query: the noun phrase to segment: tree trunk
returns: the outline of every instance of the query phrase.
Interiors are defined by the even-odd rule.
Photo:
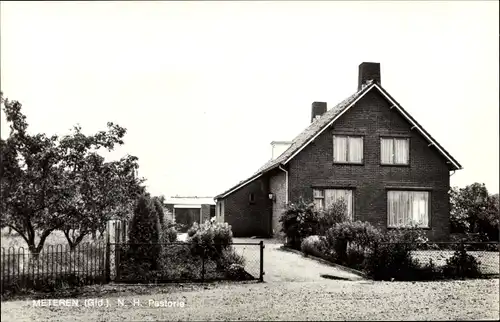
[[[71,236],[70,235],[70,230],[72,229],[65,229],[63,231],[66,238],[70,247],[70,251],[73,252],[79,244],[80,244],[84,237],[88,235],[88,232],[84,231],[85,232],[80,232],[78,236],[72,240]],[[74,230],[73,232],[73,238],[74,236]]]

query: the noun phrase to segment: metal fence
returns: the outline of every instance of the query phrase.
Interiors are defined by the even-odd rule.
[[[1,248],[0,256],[1,294],[26,290],[39,290],[50,291],[65,286],[80,286],[113,281],[118,283],[161,282],[192,282],[222,280],[263,280],[264,272],[263,243],[235,243],[223,246],[217,244],[201,247],[184,242],[177,242],[166,244],[145,244],[111,243],[108,236],[107,241],[99,242],[83,243],[71,250],[68,245],[48,245],[38,254],[33,254],[23,247]],[[147,267],[141,257],[152,251],[157,251],[155,267]]]
[[[31,253],[23,247],[13,248],[15,247],[6,248],[2,247],[0,254],[1,261],[0,266],[2,295],[6,292],[16,292],[24,289],[41,290],[52,290],[65,285],[82,285],[100,283],[106,282],[106,253],[107,245],[105,242],[82,243],[71,250],[68,245],[48,245],[39,253]]]
[[[457,261],[459,260],[457,251],[464,250],[467,255],[473,257],[477,263],[480,274],[486,276],[499,274],[500,246],[498,242],[429,242],[425,243],[380,243],[379,246],[390,245],[410,248],[411,258],[415,260],[422,266],[431,263],[438,268],[442,268],[455,258]]]
[[[142,283],[185,282],[202,282],[222,280],[256,280],[263,281],[264,272],[263,267],[263,255],[264,245],[262,241],[258,243],[233,243],[228,245],[216,244],[201,246],[183,242],[178,242],[162,244],[134,244],[126,243],[112,244],[111,255],[114,270],[111,274],[111,279],[119,283]]]

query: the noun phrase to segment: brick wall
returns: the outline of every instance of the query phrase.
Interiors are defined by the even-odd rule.
[[[231,194],[223,199],[223,203],[224,221],[232,226],[233,235],[236,237],[249,237],[253,236],[264,237],[270,236],[271,232],[271,202],[268,198],[268,177],[261,177]],[[250,201],[250,194],[253,194],[253,202]]]
[[[427,232],[430,240],[446,240],[449,236],[449,205],[448,201],[449,179],[449,170],[445,160],[434,147],[428,147],[428,143],[419,134],[416,129],[412,130],[410,125],[395,109],[389,110],[390,105],[376,89],[368,93],[347,112],[336,121],[333,128],[327,129],[293,159],[289,162],[289,195],[291,203],[302,197],[312,201],[312,187],[352,187],[354,191],[354,212],[355,220],[368,221],[382,229],[387,229],[387,187],[398,187],[429,188],[431,201],[430,228]],[[364,165],[333,165],[333,134],[364,134]],[[410,140],[410,166],[380,166],[380,139],[381,135],[409,136]]]

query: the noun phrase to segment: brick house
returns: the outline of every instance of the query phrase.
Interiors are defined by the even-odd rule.
[[[382,230],[403,227],[413,222],[426,229],[429,240],[446,240],[449,236],[449,203],[448,194],[451,174],[463,167],[419,125],[381,85],[380,63],[365,63],[359,64],[358,91],[329,110],[324,102],[313,102],[310,125],[291,142],[273,142],[273,157],[251,177],[215,197],[217,220],[228,222],[232,227],[234,236],[255,236],[266,237],[276,235],[281,229],[279,218],[286,204],[303,200],[314,202],[317,207],[324,207],[340,198],[346,200],[350,217],[354,220],[368,221]]]

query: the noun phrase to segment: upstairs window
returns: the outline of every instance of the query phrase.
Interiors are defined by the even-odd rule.
[[[386,165],[409,165],[409,138],[381,138],[381,164]]]
[[[352,163],[359,164],[363,163],[363,137],[357,136],[343,136],[333,135],[333,147],[334,155],[333,159],[335,163]]]

